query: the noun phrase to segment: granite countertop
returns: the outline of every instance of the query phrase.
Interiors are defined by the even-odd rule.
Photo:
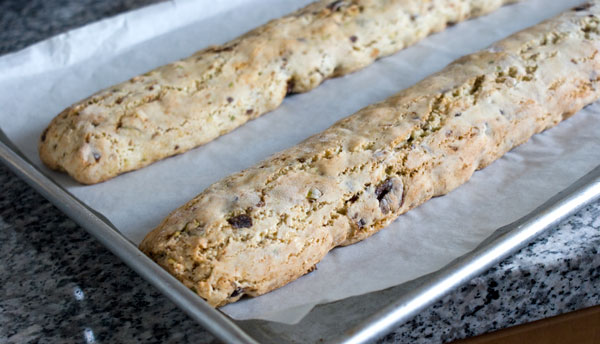
[[[5,167],[0,164],[0,261],[0,319],[0,342],[5,343],[79,343],[84,342],[121,343],[209,343],[215,341],[213,336],[192,320],[147,282],[141,278],[76,224]],[[382,339],[381,343],[414,343],[447,342],[591,306],[600,304],[600,201],[580,211],[516,254],[447,296]],[[0,54],[8,53],[72,28],[131,9],[153,3],[158,0],[115,0],[102,2],[91,0],[34,0],[28,1],[6,0],[0,3]]]

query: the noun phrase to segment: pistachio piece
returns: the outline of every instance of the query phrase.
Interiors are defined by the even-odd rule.
[[[308,191],[307,196],[307,198],[310,200],[316,200],[322,196],[322,192],[318,189],[314,187],[313,187]]]

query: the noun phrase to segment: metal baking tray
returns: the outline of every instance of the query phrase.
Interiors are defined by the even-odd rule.
[[[209,305],[141,252],[136,246],[124,236],[103,216],[88,207],[52,180],[25,158],[0,129],[0,160],[25,181],[85,229],[141,276],[157,288],[190,316],[224,342],[233,343],[270,343],[293,342],[362,343],[375,340],[416,315],[425,308],[533,240],[537,236],[589,203],[600,198],[600,166],[598,166],[564,190],[524,217],[499,229],[473,251],[455,260],[436,272],[398,286],[317,306],[297,324],[292,325],[260,320],[236,321]]]

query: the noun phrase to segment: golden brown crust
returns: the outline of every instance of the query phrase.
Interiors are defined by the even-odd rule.
[[[468,180],[475,170],[486,166],[533,135],[557,124],[599,97],[600,49],[600,6],[571,11],[501,41],[486,50],[459,59],[440,72],[380,103],[369,106],[298,145],[212,185],[192,200],[169,215],[140,245],[141,249],[211,304],[218,306],[235,301],[244,294],[256,296],[288,283],[307,272],[335,246],[352,244],[371,235],[403,213],[437,195],[443,195]]]
[[[319,85],[324,79],[349,73],[368,65],[377,58],[394,52],[418,41],[427,35],[441,30],[449,23],[454,23],[492,11],[504,4],[518,0],[321,0],[280,19],[274,20],[224,45],[205,49],[188,58],[166,65],[100,92],[66,109],[53,120],[41,136],[39,147],[40,159],[50,168],[65,171],[81,183],[89,184],[103,181],[124,172],[134,170],[166,157],[181,153],[212,140],[277,107],[288,92],[305,92]]]

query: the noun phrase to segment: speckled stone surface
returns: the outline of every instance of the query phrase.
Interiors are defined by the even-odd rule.
[[[0,165],[0,262],[0,336],[0,343],[212,343],[215,338],[188,317],[148,283],[143,280],[77,225],[6,168]],[[447,342],[591,306],[600,304],[600,203],[595,203],[584,209],[513,256],[444,298],[384,338],[380,343],[428,343]],[[66,30],[130,9],[152,3],[157,0],[114,0],[105,2],[90,0],[37,0],[27,1],[5,0],[0,3],[0,54],[11,52]]]

